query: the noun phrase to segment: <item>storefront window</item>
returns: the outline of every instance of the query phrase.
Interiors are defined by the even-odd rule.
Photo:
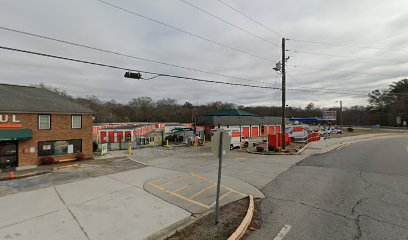
[[[80,115],[73,115],[72,118],[72,128],[74,129],[78,129],[82,128],[82,116]]]
[[[38,115],[38,129],[42,130],[46,129],[50,129],[51,127],[51,116],[49,115]]]
[[[60,141],[49,141],[39,142],[38,145],[38,152],[39,156],[54,155],[63,155],[82,152],[82,140],[64,140]]]

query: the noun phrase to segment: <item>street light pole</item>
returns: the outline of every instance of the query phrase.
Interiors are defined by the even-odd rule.
[[[286,106],[286,74],[285,67],[286,63],[285,52],[285,38],[282,38],[282,124],[281,122],[282,130],[282,149],[285,150],[286,146],[286,128],[285,124]]]
[[[340,103],[340,128],[341,130],[343,125],[342,112],[343,112],[342,107],[342,100],[338,101],[335,101]]]
[[[342,102],[341,100],[340,103],[340,127],[342,130],[343,124],[343,117],[342,114],[343,116]]]

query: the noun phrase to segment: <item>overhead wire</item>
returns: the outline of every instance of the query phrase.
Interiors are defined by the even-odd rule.
[[[341,47],[355,48],[364,49],[380,50],[389,51],[408,51],[408,49],[401,49],[389,48],[373,47],[369,46],[353,45],[337,43],[323,42],[308,40],[297,39],[291,38],[287,38],[287,40],[289,40],[299,42],[315,44],[324,45],[334,46]]]
[[[366,60],[380,62],[385,62],[389,63],[390,61],[391,60],[375,58],[363,57],[358,57],[347,55],[342,55],[326,53],[318,52],[314,52],[299,50],[292,50],[288,49],[287,51],[298,53],[314,55],[325,56],[333,57],[348,58],[363,60]],[[405,62],[399,62],[402,63],[407,63]]]
[[[189,67],[174,64],[155,60],[149,59],[128,54],[121,53],[116,51],[108,50],[79,43],[74,42],[60,39],[53,37],[38,34],[14,29],[6,27],[0,26],[0,30],[3,30],[29,36],[48,40],[65,44],[74,46],[93,50],[124,57],[131,58],[147,62],[168,66],[197,72],[204,73],[216,76],[224,77],[234,79],[248,81],[256,82],[266,84],[272,84],[266,82],[240,77],[211,72],[200,69]]]
[[[387,75],[389,74],[372,73],[356,71],[352,71],[340,69],[321,68],[319,67],[302,66],[294,65],[293,65],[286,65],[288,66],[296,68],[310,69],[317,70],[328,71],[343,72],[356,74],[373,75],[378,76],[389,77],[393,78],[397,76]]]
[[[280,89],[276,87],[265,86],[246,84],[227,82],[211,80],[206,79],[189,77],[169,74],[153,72],[151,71],[146,71],[137,69],[133,69],[106,64],[94,62],[73,58],[64,57],[56,55],[49,54],[32,51],[2,46],[0,46],[0,49],[11,51],[24,53],[34,55],[46,57],[57,59],[74,62],[82,63],[92,65],[109,68],[122,70],[127,71],[131,71],[148,74],[156,75],[162,77],[166,77],[182,79],[190,80],[194,81],[212,83],[230,85],[235,86],[239,86],[255,88],[270,89]]]
[[[138,69],[134,69],[101,63],[93,62],[85,60],[74,58],[64,57],[56,55],[26,50],[15,48],[0,46],[0,49],[34,55],[56,59],[86,64],[115,69],[127,71],[132,71],[146,74],[157,75],[157,77],[167,77],[172,78],[189,80],[193,81],[211,83],[228,85],[235,86],[256,88],[265,89],[279,90],[282,88],[277,87],[246,84],[227,82],[211,80],[207,79],[190,77],[177,75],[168,74],[142,70]],[[349,95],[349,93],[341,92],[318,90],[320,91],[305,89],[291,88],[287,88],[288,90],[295,91],[315,92],[328,93],[341,94],[345,94]]]
[[[158,24],[177,31],[194,37],[202,40],[231,50],[243,54],[269,62],[274,62],[274,61],[268,58],[257,55],[238,48],[234,47],[228,45],[208,38],[182,29],[171,25],[161,21],[148,17],[134,11],[129,10],[122,7],[103,0],[95,0],[106,5],[117,9],[127,13],[131,14]]]
[[[220,3],[234,11],[239,14],[247,18],[253,22],[257,24],[265,29],[266,29],[271,32],[280,37],[283,37],[283,35],[267,26],[258,21],[234,7],[222,0],[218,0]]]
[[[243,28],[220,17],[205,10],[196,5],[189,2],[185,0],[178,0],[202,12],[208,15],[233,27],[254,37],[270,44],[276,47],[279,47],[279,45],[269,40],[251,32],[250,31]]]

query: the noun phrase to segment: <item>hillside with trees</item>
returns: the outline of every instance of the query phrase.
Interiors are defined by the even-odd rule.
[[[171,98],[166,98],[155,100],[150,97],[145,96],[132,98],[128,103],[120,103],[113,99],[109,101],[103,101],[94,96],[82,97],[74,97],[63,91],[41,84],[36,87],[43,87],[51,90],[59,94],[70,98],[77,103],[87,106],[95,111],[95,122],[99,123],[108,122],[192,122],[195,115],[198,114],[225,108],[235,108],[261,115],[268,116],[281,116],[281,107],[273,106],[262,106],[246,107],[227,102],[216,101],[205,104],[198,105],[194,105],[190,102],[180,103],[175,99]],[[390,85],[388,89],[384,90],[375,90],[368,94],[368,106],[352,106],[343,108],[343,125],[368,125],[379,124],[383,126],[396,126],[396,116],[400,116],[402,120],[408,121],[408,79],[403,79]],[[322,110],[334,110],[339,111],[339,108],[322,108],[311,103],[303,107],[287,107],[287,117],[322,117]]]

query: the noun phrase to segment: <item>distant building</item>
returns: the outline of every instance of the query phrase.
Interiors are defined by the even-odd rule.
[[[265,116],[261,116],[251,113],[236,109],[221,109],[219,110],[202,114],[196,116],[197,120],[196,125],[205,127],[206,138],[209,139],[210,130],[216,128],[230,129],[234,129],[238,130],[241,136],[247,138],[254,138],[267,135],[276,131],[277,128],[279,132],[281,124],[282,117]]]
[[[78,154],[83,153],[85,158],[93,158],[93,152],[92,127],[93,125],[93,111],[47,89],[34,87],[0,84],[0,166],[1,170],[39,164],[41,158],[47,156],[51,156],[56,160],[72,160],[76,158]]]

